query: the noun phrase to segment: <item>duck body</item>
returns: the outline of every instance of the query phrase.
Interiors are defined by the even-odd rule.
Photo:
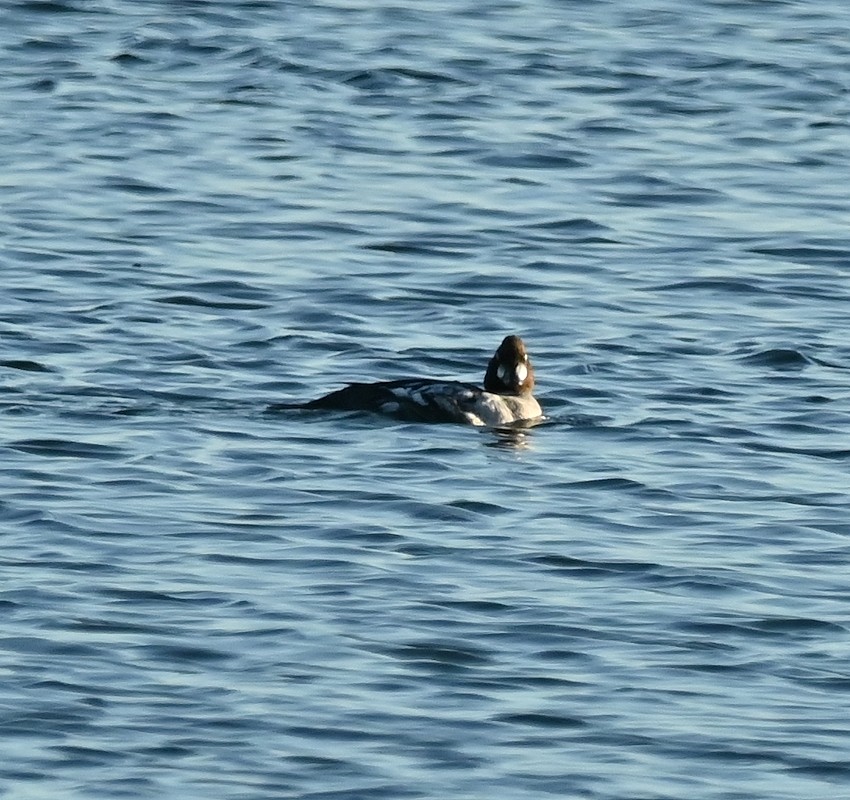
[[[409,421],[436,422],[458,422],[481,426],[498,426],[542,416],[542,410],[535,399],[501,395],[487,392],[472,384],[419,378],[411,378],[386,382],[352,384],[304,405],[307,409],[324,409],[373,411]]]
[[[483,388],[468,383],[421,378],[411,378],[377,383],[355,383],[299,406],[306,409],[326,409],[371,411],[410,421],[465,423],[480,426],[496,427],[534,420],[542,416],[542,409],[533,395],[534,373],[524,344],[519,336],[507,336],[488,364]]]

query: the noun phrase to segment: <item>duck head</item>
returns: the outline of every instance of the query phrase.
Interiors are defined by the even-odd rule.
[[[487,392],[506,395],[531,395],[534,387],[534,371],[523,340],[517,335],[508,335],[502,342],[489,363],[484,379],[484,388]]]

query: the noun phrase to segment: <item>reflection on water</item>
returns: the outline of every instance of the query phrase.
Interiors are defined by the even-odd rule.
[[[488,446],[504,449],[514,449],[521,450],[533,448],[533,432],[536,427],[542,424],[546,424],[545,418],[537,420],[525,420],[516,422],[509,425],[493,428],[488,430],[489,435],[484,443]]]

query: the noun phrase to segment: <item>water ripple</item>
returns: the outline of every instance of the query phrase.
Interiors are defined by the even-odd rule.
[[[0,783],[21,796],[397,798],[683,797],[793,800],[836,796],[847,777],[847,479],[848,280],[846,102],[850,56],[842,4],[711,2],[694,9],[669,3],[436,2],[408,4],[240,2],[96,4],[79,0],[24,0],[5,5],[0,37],[3,288],[0,298],[2,481]],[[495,343],[512,331],[528,341],[547,422],[531,430],[506,432],[398,423],[373,415],[304,413],[285,406],[350,382],[419,375],[480,382]]]
[[[56,439],[28,439],[13,442],[7,446],[15,450],[51,458],[55,457],[106,460],[120,459],[124,454],[120,448],[88,442]]]

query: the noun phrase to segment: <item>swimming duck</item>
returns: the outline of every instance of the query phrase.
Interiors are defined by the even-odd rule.
[[[489,362],[484,377],[483,388],[467,383],[420,378],[415,378],[373,383],[355,383],[299,406],[299,408],[373,411],[406,420],[436,422],[456,422],[493,427],[534,420],[542,417],[542,409],[533,395],[534,371],[524,342],[519,336],[510,335],[505,337]]]

